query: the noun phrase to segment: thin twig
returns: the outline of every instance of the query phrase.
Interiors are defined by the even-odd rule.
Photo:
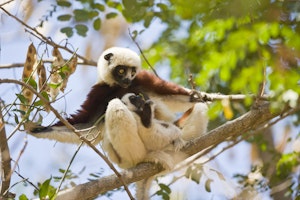
[[[190,84],[192,93],[191,96],[193,99],[194,100],[196,100],[205,102],[207,102],[202,100],[204,100],[202,96],[201,97],[201,93],[196,90],[196,83],[194,81],[193,76],[191,73],[189,76],[188,83]]]
[[[3,8],[3,6],[0,6],[0,9],[4,11],[6,14],[14,19],[26,28],[28,32],[29,33],[33,35],[43,42],[48,44],[54,47],[56,47],[64,50],[72,54],[74,54],[74,51],[70,49],[65,46],[60,45],[52,41],[52,39],[48,37],[46,37],[37,30],[37,29],[30,26],[20,19]],[[97,65],[97,62],[90,60],[87,59],[83,56],[77,54],[77,57],[81,59],[85,64],[95,66]],[[31,31],[28,31],[29,30]]]
[[[265,91],[266,79],[267,74],[266,76],[266,67],[264,67],[263,70],[263,79],[261,84],[260,82],[259,89],[257,95],[257,99],[256,97],[254,106],[257,106],[260,102],[260,98],[264,95]]]
[[[28,143],[27,138],[25,138],[25,141],[23,146],[20,152],[19,153],[19,154],[11,171],[9,175],[10,178],[12,174],[15,170],[18,165],[18,163],[26,148]]]
[[[68,166],[67,167],[60,182],[58,187],[57,188],[56,193],[57,195],[60,190],[62,185],[62,184],[65,179],[68,172],[71,166],[71,165],[73,162],[77,154],[81,148],[83,144],[83,142],[81,142],[74,154],[71,159]]]
[[[156,71],[150,63],[144,54],[139,45],[134,38],[131,33],[130,28],[128,28],[129,35],[132,40],[136,45],[145,61],[146,61],[147,64],[151,69],[158,78],[159,76]]]
[[[8,1],[1,4],[0,3],[0,7],[1,7],[7,4],[12,2],[13,1],[15,0],[10,0]]]
[[[24,182],[24,181],[31,185],[31,186],[35,188],[35,190],[39,191],[39,188],[34,184],[30,181],[28,180],[30,179],[26,178],[19,173],[19,172],[15,170],[14,173],[16,173],[19,177],[23,179],[22,182]],[[13,186],[15,185],[11,186],[11,189]]]
[[[6,64],[0,65],[0,69],[5,69],[16,68],[23,67],[24,65],[24,63],[13,63],[11,64]],[[82,62],[78,62],[78,65],[86,65],[91,66],[95,66],[97,65],[92,65],[89,63]],[[53,60],[42,60],[42,62],[47,63],[53,63]],[[69,60],[63,60],[66,62]]]
[[[9,79],[0,79],[0,84],[3,83],[12,83],[20,85],[28,89],[33,92],[36,96],[38,96],[41,101],[45,104],[45,106],[49,108],[54,114],[68,129],[76,134],[81,140],[95,151],[107,164],[117,176],[119,178],[123,185],[130,199],[134,199],[126,184],[121,175],[113,165],[108,159],[105,155],[104,155],[87,139],[81,135],[80,134],[81,131],[76,129],[65,119],[59,114],[57,110],[53,108],[48,100],[39,93],[31,86],[23,82],[17,80]]]

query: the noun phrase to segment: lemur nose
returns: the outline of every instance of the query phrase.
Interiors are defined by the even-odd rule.
[[[124,79],[123,82],[124,84],[128,84],[128,86],[131,82],[132,81],[128,78]]]

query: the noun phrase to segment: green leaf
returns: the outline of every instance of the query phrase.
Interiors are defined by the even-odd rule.
[[[67,14],[65,15],[61,15],[56,18],[60,21],[69,21],[71,19],[72,15]]]
[[[28,102],[24,95],[20,94],[16,94],[17,98],[19,99],[22,104],[26,104]]]
[[[95,30],[99,30],[101,27],[101,19],[100,18],[96,18],[93,23],[93,26]]]
[[[74,13],[75,20],[79,22],[88,21],[90,19],[89,16],[90,13],[88,11],[81,9],[76,9],[72,12]]]
[[[278,162],[276,166],[276,174],[282,178],[286,178],[292,172],[293,168],[299,165],[299,154],[295,152],[291,153],[283,154],[279,161]]]
[[[17,114],[14,114],[14,119],[17,125],[18,123],[19,125],[19,120]],[[25,114],[25,113],[24,112],[24,114]]]
[[[22,115],[25,115],[27,113],[25,111],[18,109],[14,109],[11,111],[18,112]],[[16,119],[15,118],[15,120],[16,120]]]
[[[70,27],[66,27],[59,30],[61,31],[61,32],[66,34],[68,36],[66,37],[70,37],[69,38],[73,36],[73,29]]]
[[[162,11],[166,11],[170,8],[165,4],[161,3],[157,3],[156,6],[159,7]]]
[[[160,191],[156,192],[157,195],[162,196],[162,199],[165,200],[169,200],[170,198],[169,194],[164,192],[165,191],[159,190]]]
[[[72,5],[69,1],[63,0],[57,0],[57,5],[61,6],[62,7],[70,7]]]
[[[76,32],[77,30],[78,35],[85,37],[88,30],[88,27],[87,26],[82,24],[79,24],[75,26]]]
[[[116,9],[122,6],[120,2],[112,1],[108,1],[106,5],[109,7],[113,8],[117,8]]]
[[[42,183],[42,185],[40,187],[39,194],[39,198],[42,199],[43,199],[47,197],[50,185],[50,182],[52,178],[50,178],[48,179]]]
[[[149,27],[154,17],[154,13],[152,12],[148,12],[144,20],[144,25],[146,28]]]
[[[25,82],[31,86],[36,90],[37,90],[37,84],[35,80],[31,77],[29,78],[24,78],[24,82]]]
[[[161,189],[162,190],[169,194],[171,193],[171,190],[168,185],[160,183],[159,186]]]
[[[55,83],[57,84],[53,83],[49,83],[48,85],[50,85],[48,86],[54,89],[56,89],[62,84],[60,83]]]
[[[39,101],[35,101],[33,105],[36,106],[43,106],[44,104],[42,100],[37,100]]]
[[[58,72],[58,73],[64,81],[65,77],[66,79],[66,74],[63,72],[62,71]]]
[[[65,73],[68,72],[66,73],[70,72],[70,69],[68,65],[66,64],[64,65],[60,68],[60,70],[61,72]]]
[[[98,11],[93,10],[95,11],[90,11],[89,14],[89,19],[93,19],[95,17],[99,15]]]
[[[46,91],[42,91],[40,94],[47,100],[49,101],[50,100],[49,97],[48,93]]]
[[[92,6],[92,7],[102,12],[105,11],[105,6],[101,4],[97,3]]]
[[[106,14],[106,18],[108,19],[115,18],[118,14],[114,12],[109,12],[111,13]]]
[[[61,168],[60,167],[58,171],[63,174],[66,172],[66,170]],[[71,171],[69,170],[67,171],[69,172]]]
[[[23,194],[19,196],[19,200],[28,200],[27,196],[24,194]]]

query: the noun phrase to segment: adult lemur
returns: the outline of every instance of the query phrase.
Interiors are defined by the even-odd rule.
[[[165,81],[156,76],[152,73],[141,69],[141,61],[139,56],[134,52],[126,48],[114,47],[104,51],[100,57],[98,63],[98,82],[93,86],[81,108],[78,112],[67,119],[76,129],[84,129],[81,134],[92,140],[95,144],[100,142],[103,137],[104,120],[103,117],[106,111],[108,103],[115,98],[120,98],[127,93],[133,93],[137,94],[142,93],[147,94],[156,105],[155,114],[155,118],[163,121],[172,122],[176,112],[184,112],[194,106],[195,102],[192,102],[191,91],[173,83]],[[64,126],[62,122],[59,122],[54,125],[47,127],[40,128],[29,131],[34,137],[53,139],[61,142],[72,143],[77,143],[81,141],[74,133]],[[190,137],[198,133],[190,132]],[[200,133],[205,130],[199,130]]]
[[[197,103],[192,110],[190,110],[188,118],[183,120],[180,124],[182,125],[182,130],[172,123],[160,120],[154,118],[154,114],[155,104],[150,100],[145,100],[143,96],[129,93],[124,95],[121,99],[115,98],[109,102],[105,116],[105,126],[103,142],[103,148],[107,153],[108,157],[122,168],[130,168],[142,162],[148,161],[162,164],[165,169],[172,169],[174,165],[181,161],[187,157],[183,152],[180,152],[181,147],[185,144],[184,138],[192,139],[190,132],[194,132],[193,137],[197,137],[204,133],[208,121],[206,115],[206,106],[201,103]],[[137,200],[145,200],[149,198],[149,191],[151,183],[154,177],[151,177],[144,180],[137,182]]]

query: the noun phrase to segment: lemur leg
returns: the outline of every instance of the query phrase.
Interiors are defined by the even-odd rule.
[[[196,103],[195,105],[183,114],[183,115],[175,124],[181,128],[182,128],[182,138],[185,140],[191,140],[206,134],[208,122],[207,112],[208,108],[206,104],[204,103]]]
[[[119,157],[120,161],[119,166],[123,168],[128,168],[134,166],[140,162],[144,159],[147,152],[143,143],[138,134],[138,130],[137,123],[132,113],[123,102],[119,99],[114,99],[109,102],[106,113],[105,118],[105,143],[108,142],[112,145],[106,145],[102,148],[108,148],[103,150],[108,151],[108,154],[118,154],[114,157]]]

